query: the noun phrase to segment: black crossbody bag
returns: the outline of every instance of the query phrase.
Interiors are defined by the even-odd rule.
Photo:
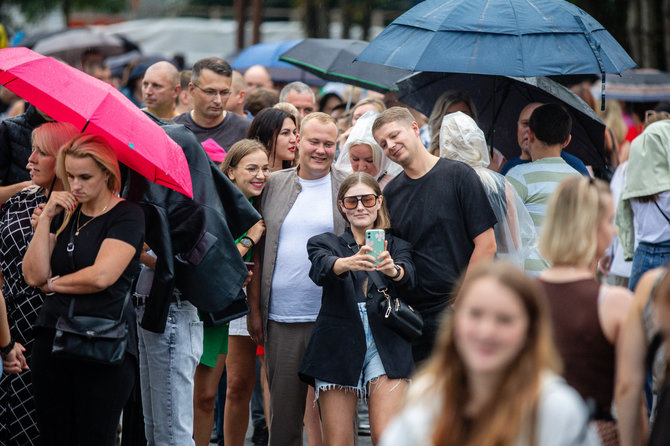
[[[411,341],[421,336],[423,325],[423,321],[422,316],[409,305],[400,298],[392,296],[385,279],[379,271],[366,271],[376,288],[376,296],[377,302],[385,324],[409,341]],[[346,233],[342,235],[348,246],[354,253],[358,253],[358,245],[350,234]]]
[[[111,365],[120,363],[123,359],[128,341],[128,324],[124,317],[125,309],[129,302],[130,292],[127,292],[124,300],[118,320],[100,317],[82,315],[74,316],[74,307],[76,298],[71,298],[67,316],[60,316],[56,323],[56,331],[52,347],[53,356]],[[75,271],[73,254],[74,248],[74,231],[72,226],[70,231],[69,242],[66,249],[72,270]]]

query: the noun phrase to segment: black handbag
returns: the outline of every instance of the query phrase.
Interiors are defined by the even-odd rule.
[[[66,358],[111,365],[120,363],[124,357],[128,338],[128,324],[124,317],[125,309],[130,299],[130,292],[127,291],[118,320],[99,317],[82,315],[74,316],[75,297],[71,298],[67,316],[60,316],[55,324],[56,331],[52,347],[52,356]],[[71,227],[67,251],[72,270],[76,270],[73,257],[74,245],[74,232]]]
[[[411,341],[421,336],[423,325],[423,317],[408,304],[398,297],[391,296],[388,288],[382,280],[380,272],[374,271],[367,271],[368,275],[372,280],[378,292],[381,296],[378,303],[385,324],[389,326],[396,332],[408,340]]]
[[[375,286],[379,295],[378,302],[380,312],[383,316],[383,320],[385,324],[409,341],[411,341],[421,336],[423,325],[423,317],[399,297],[393,297],[387,285],[384,277],[377,271],[366,271]],[[349,248],[356,254],[359,248],[352,236],[346,231],[342,236],[347,243]]]
[[[124,356],[127,344],[128,334],[127,322],[124,317],[125,308],[129,300],[130,293],[127,293],[121,310],[120,318],[116,320],[106,318],[82,315],[73,316],[75,298],[71,298],[68,315],[59,317],[56,323],[56,331],[52,347],[52,356],[74,359],[105,364],[117,364],[121,362]]]

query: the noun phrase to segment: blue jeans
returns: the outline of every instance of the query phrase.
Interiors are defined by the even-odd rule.
[[[640,242],[634,253],[629,284],[629,290],[634,291],[638,281],[645,272],[660,266],[663,266],[670,261],[670,241],[665,241],[660,243],[654,243]]]
[[[351,391],[360,397],[364,397],[368,395],[367,385],[386,373],[375,343],[370,327],[365,303],[358,303],[359,313],[362,321],[366,340],[366,352],[357,387],[345,386],[335,383],[331,383],[315,379],[315,394],[317,400],[321,391],[326,391],[332,389]]]
[[[194,373],[203,351],[203,323],[199,320],[196,308],[186,300],[170,304],[165,331],[160,334],[138,328],[140,367],[140,378],[146,437],[148,446],[162,446],[166,445],[183,446],[194,445],[193,437],[193,407]],[[137,308],[137,321],[141,321],[144,311],[144,306]]]

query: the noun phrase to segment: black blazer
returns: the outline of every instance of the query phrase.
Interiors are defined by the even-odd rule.
[[[315,283],[323,288],[322,303],[299,373],[301,380],[313,385],[315,379],[346,386],[357,386],[367,349],[363,325],[359,312],[357,302],[364,298],[362,286],[368,275],[365,271],[349,271],[337,277],[331,269],[338,258],[352,256],[353,252],[342,237],[328,232],[311,238],[306,246],[311,263],[310,277]],[[371,330],[388,379],[409,378],[413,369],[413,361],[410,342],[385,325],[377,299],[366,299],[366,307]],[[393,236],[387,232],[388,250],[395,262],[404,268],[404,277],[398,282],[386,281],[396,296],[404,297],[415,283],[415,271],[408,242]],[[368,291],[374,288],[373,280],[368,280]]]

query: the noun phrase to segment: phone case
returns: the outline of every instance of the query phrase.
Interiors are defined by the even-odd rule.
[[[366,245],[372,248],[372,251],[368,253],[376,258],[384,251],[385,231],[380,229],[375,230],[366,230]],[[374,265],[376,265],[380,262],[376,261]]]

